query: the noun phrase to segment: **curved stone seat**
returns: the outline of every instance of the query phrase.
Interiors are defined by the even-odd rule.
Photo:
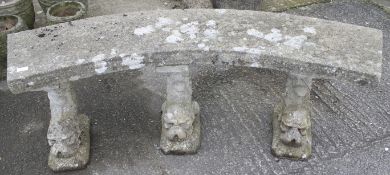
[[[375,29],[319,19],[283,14],[233,10],[197,10],[173,10],[140,12],[91,18],[8,35],[8,84],[12,92],[17,93],[35,90],[44,90],[48,92],[52,118],[49,126],[48,139],[51,149],[49,156],[49,166],[56,171],[74,169],[84,167],[88,161],[89,151],[89,122],[86,116],[78,114],[70,82],[96,75],[128,70],[137,71],[148,65],[156,67],[156,72],[167,75],[167,100],[162,106],[162,134],[160,146],[164,153],[195,153],[200,145],[200,111],[198,103],[192,100],[192,94],[189,65],[214,65],[239,66],[274,69],[287,72],[289,76],[286,85],[286,92],[281,103],[276,106],[273,118],[273,133],[272,152],[278,156],[284,156],[296,159],[307,159],[311,154],[310,89],[313,78],[335,79],[363,84],[377,84],[381,78],[382,66],[382,32]]]
[[[8,84],[12,92],[17,93],[40,88],[64,79],[74,80],[100,74],[131,69],[138,69],[147,64],[154,64],[158,66],[189,64],[224,64],[274,69],[308,75],[318,78],[336,78],[341,80],[356,81],[378,82],[381,76],[382,66],[382,31],[365,27],[318,19],[291,15],[249,11],[227,10],[198,10],[175,10],[131,13],[97,17],[47,27],[15,34],[9,36],[8,47]]]

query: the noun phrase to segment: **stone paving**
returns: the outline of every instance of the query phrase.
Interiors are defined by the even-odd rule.
[[[347,0],[340,0],[330,3],[313,5],[287,11],[289,13],[320,18],[376,28],[383,31],[384,39],[383,55],[385,59],[381,84],[377,88],[361,87],[336,81],[315,81],[312,93],[312,100],[315,107],[312,119],[313,131],[313,157],[308,161],[293,161],[275,158],[269,151],[272,137],[271,118],[273,107],[278,101],[283,91],[286,75],[280,72],[267,70],[210,68],[208,67],[198,68],[193,84],[194,98],[200,103],[203,131],[202,146],[198,154],[187,156],[167,156],[162,154],[158,147],[160,139],[160,107],[164,100],[161,94],[155,93],[159,82],[152,84],[144,84],[138,79],[139,75],[125,72],[95,77],[75,83],[80,112],[91,117],[92,127],[91,160],[88,169],[61,174],[375,174],[386,175],[390,170],[389,164],[390,160],[390,77],[389,63],[390,53],[390,16],[380,8],[365,1]],[[46,139],[46,134],[50,116],[47,95],[43,92],[26,93],[17,95],[0,91],[0,171],[4,174],[53,174],[47,166],[47,154],[49,150]]]

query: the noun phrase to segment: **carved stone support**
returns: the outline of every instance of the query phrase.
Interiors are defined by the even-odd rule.
[[[89,120],[87,116],[77,114],[77,107],[74,98],[74,93],[69,83],[63,83],[57,86],[53,86],[45,89],[48,93],[48,97],[50,101],[51,117],[47,135],[48,142],[51,147],[50,150],[48,162],[49,167],[54,171],[62,171],[78,169],[85,167],[89,159],[90,140],[89,131]]]
[[[311,133],[311,125],[310,118],[311,112],[310,89],[311,91],[312,78],[306,76],[289,74],[286,85],[286,92],[281,103],[276,106],[273,116],[273,134],[272,151],[277,156],[286,157],[294,159],[308,159],[311,155],[311,144],[312,140]]]
[[[196,153],[200,145],[200,120],[199,111],[200,111],[198,103],[192,100],[192,90],[190,76],[188,66],[174,66],[168,67],[159,68],[158,71],[162,73],[168,73],[167,86],[167,96],[166,100],[162,106],[162,132],[160,146],[164,153],[187,154]]]

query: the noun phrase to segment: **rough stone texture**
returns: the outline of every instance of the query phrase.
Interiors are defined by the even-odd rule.
[[[84,168],[89,160],[90,139],[89,136],[89,120],[87,116],[78,114],[73,89],[69,82],[53,87],[43,89],[48,92],[48,97],[50,101],[51,118],[47,134],[48,143],[51,146],[49,155],[48,166],[54,171],[63,171]]]
[[[78,115],[77,119],[79,123],[81,132],[80,139],[81,144],[80,145],[75,151],[72,156],[68,157],[58,157],[58,154],[54,153],[52,148],[51,150],[48,157],[48,167],[55,172],[74,170],[85,168],[89,160],[90,150],[90,122],[87,116],[83,115]]]
[[[162,174],[187,174],[191,175],[206,174],[282,174],[324,174],[347,175],[353,174],[384,175],[389,173],[390,151],[385,149],[390,147],[390,123],[388,118],[390,111],[390,73],[389,69],[390,47],[390,19],[383,10],[371,4],[356,0],[336,0],[332,3],[318,4],[287,11],[291,13],[371,27],[383,30],[384,56],[382,82],[378,87],[371,88],[333,81],[316,81],[312,93],[312,101],[316,107],[312,115],[313,127],[313,157],[307,161],[293,161],[275,158],[271,153],[270,148],[272,137],[271,129],[273,108],[279,101],[285,85],[286,75],[278,71],[246,69],[215,70],[203,71],[193,83],[194,96],[201,106],[203,137],[202,146],[197,155],[179,156],[163,155],[159,149],[161,122],[161,105],[165,99],[156,92],[143,88],[148,84],[135,78],[138,73],[124,72],[90,78],[76,83],[76,89],[80,112],[88,114],[91,118],[92,141],[91,146],[91,161],[87,169],[60,174],[69,175],[89,174],[93,175]],[[54,175],[47,166],[47,149],[46,134],[50,116],[49,102],[45,92],[32,92],[15,95],[9,92],[0,92],[0,169],[2,174]],[[111,0],[103,9],[118,9],[125,10],[121,6],[128,7],[127,1]],[[96,4],[103,0],[95,0]]]
[[[318,78],[335,78],[365,84],[377,83],[381,77],[382,67],[382,32],[374,29],[318,19],[282,14],[248,11],[195,9],[197,10],[184,10],[141,12],[105,16],[42,28],[10,35],[8,42],[11,52],[8,53],[8,81],[10,89],[16,93],[40,88],[61,80],[77,80],[95,75],[124,70],[138,70],[146,65],[163,66],[182,64],[206,64],[243,66],[274,69],[308,75]]]
[[[287,10],[288,9],[296,7],[303,6],[311,4],[316,3],[330,2],[330,0],[262,0],[260,6],[260,10],[267,11],[274,11],[274,12]]]
[[[390,1],[388,0],[370,0],[371,2],[379,6],[379,7],[383,8],[383,10],[390,14]]]
[[[311,118],[310,120],[312,108],[310,98],[310,93],[312,85],[312,81],[311,77],[307,77],[300,75],[295,75],[289,74],[286,85],[286,91],[281,101],[275,108],[273,116],[273,128],[272,151],[275,155],[295,159],[308,159],[311,155],[312,149]]]
[[[306,160],[311,157],[312,151],[312,133],[310,117],[311,111],[311,103],[309,102],[306,107],[309,111],[309,115],[305,117],[306,123],[305,130],[306,134],[303,136],[298,136],[303,138],[300,138],[300,144],[302,145],[297,146],[293,145],[289,145],[285,143],[281,139],[282,134],[281,125],[281,116],[285,110],[285,107],[281,104],[276,105],[274,112],[272,116],[273,119],[272,124],[273,130],[272,149],[272,153],[277,156],[281,158],[290,158],[296,160]]]
[[[180,154],[191,154],[196,153],[200,146],[201,135],[200,114],[199,104],[192,100],[192,86],[188,66],[171,66],[169,67],[160,67],[157,71],[161,73],[167,73],[167,87],[166,100],[162,106],[162,127],[160,147],[163,152],[167,154],[169,153]]]

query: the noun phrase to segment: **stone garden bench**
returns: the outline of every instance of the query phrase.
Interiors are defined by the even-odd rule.
[[[10,35],[8,39],[8,86],[13,93],[20,93],[28,91],[48,91],[52,118],[49,126],[47,138],[51,148],[49,156],[49,166],[56,171],[80,168],[86,165],[89,155],[89,121],[87,117],[78,113],[70,82],[97,75],[123,71],[141,71],[146,66],[154,68],[156,72],[167,75],[167,100],[162,106],[162,125],[161,148],[164,153],[195,153],[200,144],[200,123],[198,103],[192,100],[192,93],[189,66],[195,65],[238,66],[281,70],[289,74],[286,85],[286,91],[283,101],[275,107],[273,124],[274,132],[272,150],[275,155],[299,159],[306,159],[311,155],[310,90],[312,79],[334,79],[362,84],[377,84],[381,78],[382,64],[382,32],[375,29],[313,18],[290,15],[250,11],[228,10],[173,10],[140,12],[97,17],[42,28]]]

